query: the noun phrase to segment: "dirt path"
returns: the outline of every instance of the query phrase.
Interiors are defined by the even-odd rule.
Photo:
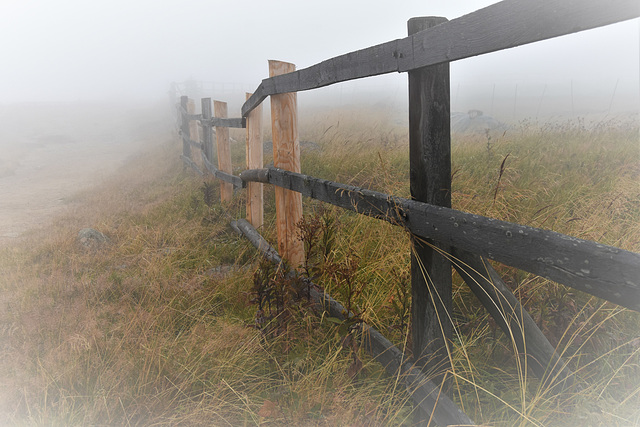
[[[66,104],[62,105],[34,105],[0,106],[0,244],[13,241],[28,229],[47,224],[51,218],[68,207],[74,194],[99,183],[113,172],[152,138],[160,135],[170,129],[167,122],[168,112],[159,107],[139,107],[126,110],[113,106],[98,104]]]

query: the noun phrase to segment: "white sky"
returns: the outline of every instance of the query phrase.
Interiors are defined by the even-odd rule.
[[[0,105],[15,102],[158,98],[165,96],[170,82],[190,79],[217,82],[237,82],[254,89],[267,74],[267,59],[278,59],[292,62],[303,68],[334,56],[406,36],[406,21],[413,16],[438,15],[453,19],[495,2],[491,0],[384,0],[326,0],[319,2],[291,0],[0,0]],[[591,91],[603,96],[605,105],[629,95],[637,105],[639,80],[639,37],[640,21],[635,20],[452,64],[452,100],[475,96],[499,98],[502,91],[513,98],[531,92],[532,99],[551,99],[554,88],[566,92],[572,89],[576,98],[582,92]]]

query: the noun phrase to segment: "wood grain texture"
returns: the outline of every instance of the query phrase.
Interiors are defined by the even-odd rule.
[[[599,27],[639,17],[640,13],[637,0],[548,0],[542,1],[520,0],[506,0],[407,37],[335,57],[296,72],[263,80],[250,99],[242,106],[242,117],[246,115],[269,95],[313,89],[344,81],[394,72],[404,72],[425,66],[454,61]]]
[[[218,169],[222,172],[232,175],[232,167],[230,150],[229,131],[227,127],[216,127],[216,141],[217,147]],[[223,182],[221,185],[221,202],[230,202],[233,197],[233,185],[227,182]],[[226,118],[228,113],[227,110],[227,102],[214,101],[214,116],[220,118]]]
[[[191,158],[191,147],[189,141],[191,140],[190,133],[190,121],[188,117],[188,108],[189,98],[186,96],[181,96],[180,103],[181,122],[180,131],[181,136],[183,145],[183,149],[182,156],[189,159]],[[185,168],[186,170],[186,163]]]
[[[261,83],[251,96],[247,100],[242,106],[241,111],[242,117],[246,117],[250,112],[264,101],[269,94],[265,94],[263,85]]]
[[[417,368],[411,362],[401,350],[395,346],[378,331],[364,322],[357,327],[362,344],[362,348],[384,367],[391,378],[399,378],[408,390],[415,405],[427,414],[432,415],[432,420],[438,425],[474,425],[473,421],[448,397],[440,393],[440,389]],[[261,253],[267,259],[274,264],[280,265],[282,261],[276,250],[245,220],[241,219],[232,223]],[[314,284],[310,282],[310,294],[317,311],[322,315],[327,312],[329,316],[342,320],[346,319],[345,313],[350,316],[345,307],[326,293],[319,290]]]
[[[213,131],[211,126],[207,124],[207,121],[211,119],[212,115],[212,105],[211,98],[201,98],[202,121],[201,119],[202,127],[202,141],[204,154],[206,158],[210,161],[212,161],[214,155],[213,146]]]
[[[246,182],[241,179],[240,177],[230,174],[221,171],[210,162],[205,156],[203,151],[202,158],[205,168],[213,175],[217,178],[227,183],[232,184],[235,189],[244,188],[246,187]]]
[[[192,147],[195,145],[191,141],[200,141],[198,121],[194,119],[190,119],[189,124],[190,134],[190,138],[189,142]],[[195,114],[195,101],[189,98],[187,106],[187,111],[190,116]]]
[[[271,96],[271,111],[274,167],[299,173],[301,169],[300,162],[300,149],[298,137],[297,98],[296,93],[284,93]],[[304,249],[302,241],[298,237],[297,225],[302,218],[302,198],[300,194],[283,188],[277,188],[275,192],[276,201],[278,246],[279,251],[291,266],[298,268],[304,260]],[[269,75],[274,76],[295,71],[295,64],[270,60],[269,65]]]
[[[263,123],[262,119],[263,115],[262,105],[258,105],[246,118],[246,161],[247,169],[259,169],[263,167],[263,148],[262,129]],[[263,183],[252,182],[247,185],[246,217],[253,227],[258,228],[262,227],[264,221],[263,200]],[[247,93],[246,99],[250,98],[251,94]]]
[[[451,162],[449,64],[443,63],[409,71],[408,76],[409,96],[410,190],[412,199],[438,206],[451,207]],[[430,239],[420,239],[412,236],[411,273],[412,303],[411,308],[411,326],[414,356],[424,371],[432,373],[437,383],[444,383],[444,390],[451,398],[451,380],[445,380],[447,371],[451,369],[448,347],[452,340],[453,326],[450,320],[453,311],[451,262],[440,253],[450,253],[450,248]],[[446,18],[434,17],[412,18],[408,23],[408,33],[412,34],[445,22]],[[428,414],[417,413],[415,422],[427,422]]]
[[[191,147],[194,147],[200,150],[204,149],[203,148],[203,144],[199,142],[195,141],[191,139],[190,138],[187,142],[189,143]]]
[[[640,16],[640,8],[636,0],[549,0],[541,1],[519,0],[506,0],[453,20],[446,24],[416,34],[411,37],[412,50],[410,55],[405,55],[399,62],[399,72],[424,66],[467,58],[578,32],[611,24]]]
[[[202,124],[212,126],[218,127],[235,128],[246,128],[246,122],[245,118],[225,118],[213,117],[208,119],[202,119]]]
[[[197,164],[190,159],[183,155],[180,155],[181,159],[183,160],[184,164],[190,167],[197,173],[202,176],[204,175],[204,172],[199,168]]]
[[[401,226],[421,238],[428,238],[538,275],[636,311],[640,311],[640,254],[550,231],[512,223],[406,199],[274,168],[265,170],[244,172],[240,175],[243,180],[256,179],[299,192],[304,195]]]

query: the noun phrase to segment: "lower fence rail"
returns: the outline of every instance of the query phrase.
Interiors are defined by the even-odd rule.
[[[475,425],[473,421],[435,384],[427,378],[419,368],[411,364],[400,349],[395,346],[378,331],[364,322],[357,326],[362,346],[368,354],[382,365],[389,375],[399,378],[404,384],[411,395],[412,401],[438,425]],[[282,264],[282,260],[277,252],[257,231],[248,221],[242,219],[232,222],[232,227],[240,232],[271,262],[278,265]],[[351,316],[342,305],[315,285],[309,281],[311,299],[321,313],[326,313],[341,320],[345,320],[347,316]]]
[[[564,389],[574,383],[574,375],[526,311],[485,258],[491,259],[535,274],[633,310],[640,311],[640,254],[546,230],[506,222],[317,178],[272,167],[246,170],[238,176],[221,171],[212,164],[202,149],[203,170],[237,188],[246,188],[249,182],[266,183],[403,227],[415,236],[444,243],[451,247],[450,253],[444,254],[520,352],[527,357],[529,367],[545,384]],[[474,423],[455,404],[443,389],[427,378],[420,367],[407,361],[403,353],[376,330],[363,323],[357,326],[363,348],[392,375],[401,378],[419,409],[438,424],[470,425]],[[232,227],[248,238],[271,262],[281,264],[279,255],[245,219],[232,222]],[[310,294],[317,308],[344,321],[345,308],[311,283]],[[187,153],[180,156],[185,163],[201,175],[205,174]],[[197,146],[191,142],[188,135],[182,135],[185,147]]]

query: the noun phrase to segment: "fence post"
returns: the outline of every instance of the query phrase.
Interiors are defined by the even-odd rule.
[[[189,100],[187,96],[181,96],[180,100],[181,124],[180,132],[181,134],[183,145],[183,156],[186,158],[191,159],[190,134],[190,128],[188,114],[188,108]],[[185,170],[187,166],[183,163],[183,170]]]
[[[212,163],[213,151],[213,139],[212,126],[205,121],[212,119],[212,111],[211,98],[201,98],[201,107],[203,123],[202,128],[202,139],[203,151],[206,158],[208,162]],[[208,169],[205,164],[205,169],[209,170]]]
[[[271,111],[274,167],[298,173],[301,173],[300,156],[300,150],[298,136],[297,103],[297,93],[271,94]],[[304,255],[304,250],[302,241],[298,239],[297,224],[302,218],[302,194],[277,187],[275,188],[278,243],[278,249],[283,258],[293,267],[297,268],[303,263]],[[290,63],[269,60],[269,73],[270,77],[295,71],[295,65]]]
[[[449,62],[409,71],[410,190],[413,199],[440,206],[451,207],[450,99]],[[443,384],[443,391],[451,396],[450,379],[445,380],[445,373],[451,366],[447,349],[452,335],[452,325],[449,317],[452,312],[452,286],[450,262],[430,246],[433,245],[450,254],[450,249],[435,242],[422,240],[414,236],[412,240],[411,276],[412,280],[412,322],[413,356],[424,371],[429,373],[436,384]],[[441,17],[419,17],[408,20],[408,34],[412,34],[447,21]]]
[[[247,169],[258,169],[263,167],[262,113],[262,103],[252,110],[246,118],[246,161]],[[248,182],[247,188],[246,218],[254,228],[259,229],[263,224],[263,184],[256,182]],[[246,100],[250,98],[251,94],[246,92]]]
[[[198,122],[195,120],[189,120],[190,132],[190,139],[197,142],[199,141],[199,137]],[[189,99],[187,108],[187,112],[191,115],[195,115],[196,111],[195,105],[195,101],[193,99]]]
[[[216,133],[217,153],[218,161],[218,169],[229,174],[232,174],[232,168],[229,141],[229,131],[227,127],[222,127],[216,126]],[[226,202],[231,202],[233,195],[233,184],[226,182],[221,182],[221,201]],[[214,100],[214,116],[220,118],[227,118],[227,104],[228,103]]]

